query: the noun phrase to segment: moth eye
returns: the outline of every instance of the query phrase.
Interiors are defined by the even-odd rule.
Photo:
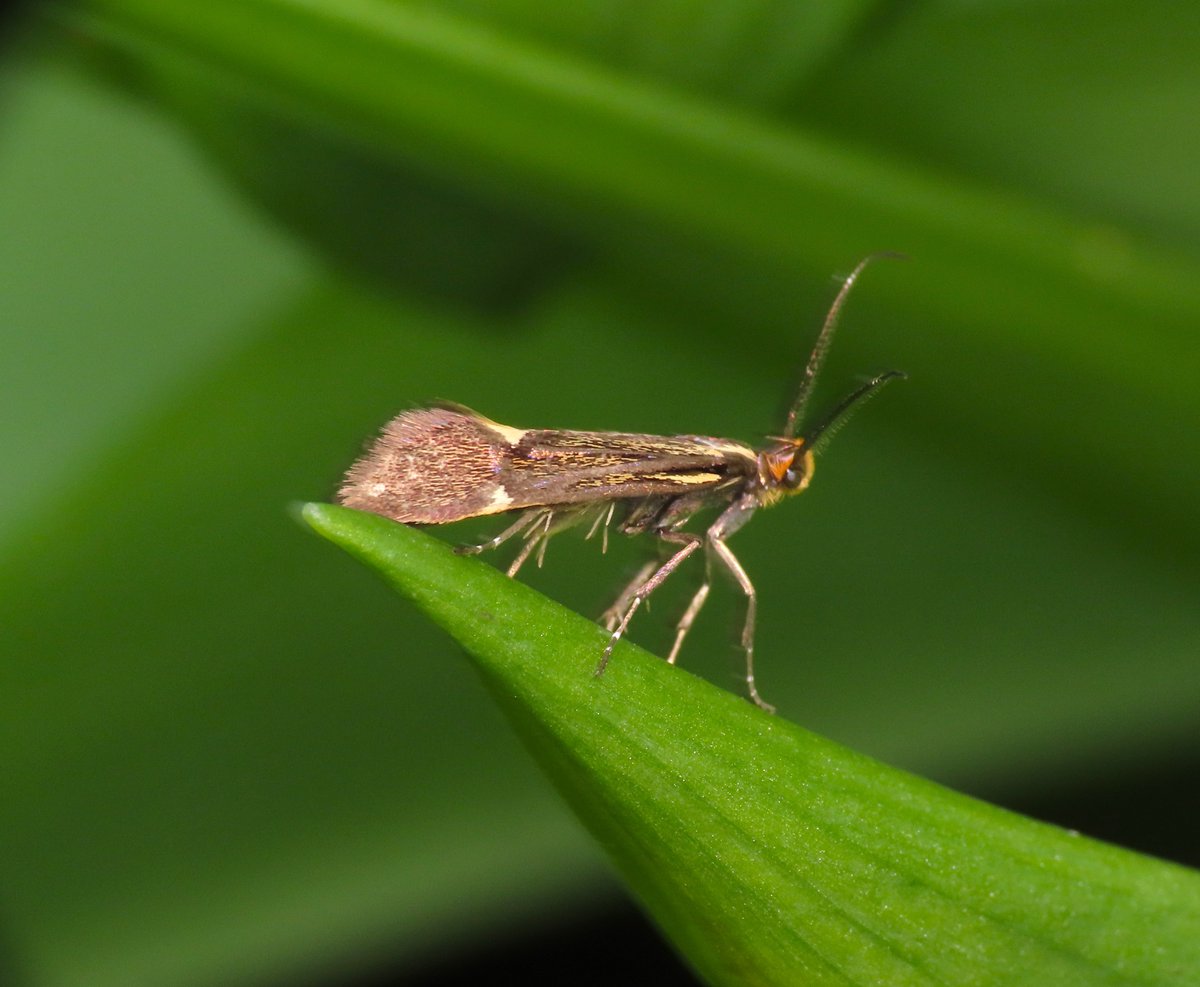
[[[800,478],[796,470],[792,469],[788,469],[784,475],[783,482],[785,486],[792,487],[796,486]]]

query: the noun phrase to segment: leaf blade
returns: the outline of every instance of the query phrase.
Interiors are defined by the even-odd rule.
[[[314,529],[370,564],[468,649],[523,740],[654,916],[699,971],[715,983],[920,984],[949,983],[1174,983],[1200,969],[1200,875],[989,806],[858,755],[752,706],[627,644],[620,647],[604,678],[591,675],[605,633],[479,562],[454,556],[440,542],[377,517],[309,503],[302,515]]]

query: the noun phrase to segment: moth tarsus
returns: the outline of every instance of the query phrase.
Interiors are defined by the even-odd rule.
[[[507,571],[513,577],[531,557],[540,568],[551,536],[570,527],[590,521],[589,538],[601,529],[604,550],[611,525],[624,535],[654,535],[670,550],[664,560],[647,562],[600,619],[610,636],[595,671],[601,675],[636,611],[687,559],[703,549],[709,558],[704,577],[678,622],[667,662],[675,663],[685,638],[709,596],[711,563],[724,567],[747,598],[742,637],[748,697],[763,710],[775,711],[758,693],[754,670],[754,631],[758,598],[752,582],[726,543],[756,512],[806,488],[813,473],[814,455],[855,408],[902,372],[889,370],[860,385],[811,427],[803,428],[804,411],[848,292],[874,255],[861,261],[842,284],[810,353],[782,434],[758,450],[734,440],[692,435],[661,436],[631,433],[520,429],[502,425],[462,406],[447,404],[401,412],[349,471],[337,497],[342,504],[411,524],[442,524],[485,515],[520,512],[515,520],[490,540],[457,549],[462,554],[474,554],[498,548],[516,537],[523,541]],[[703,533],[683,529],[700,509],[716,507],[721,513]]]

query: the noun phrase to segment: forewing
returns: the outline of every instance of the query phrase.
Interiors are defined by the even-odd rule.
[[[348,507],[375,513],[406,523],[438,524],[508,510],[512,505],[500,481],[514,432],[466,409],[437,407],[408,410],[391,420],[365,454],[350,468],[338,495],[339,502]]]
[[[506,463],[505,488],[514,501],[512,507],[580,503],[599,499],[669,496],[718,488],[751,474],[756,468],[755,454],[748,447],[722,439],[699,436],[660,436],[644,434],[558,430],[529,430],[511,449]]]
[[[577,504],[611,499],[678,495],[722,488],[752,474],[756,468],[755,452],[742,444],[704,436],[660,436],[624,433],[515,429],[492,421],[465,408],[448,406],[407,410],[388,423],[380,437],[350,469],[337,498],[341,504],[408,523],[435,524],[529,507]]]

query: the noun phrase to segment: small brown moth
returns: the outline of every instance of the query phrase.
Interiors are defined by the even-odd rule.
[[[519,429],[500,424],[462,406],[447,404],[401,412],[348,472],[337,497],[342,504],[410,524],[442,524],[479,516],[521,511],[513,523],[487,542],[458,549],[462,553],[480,553],[521,535],[523,544],[507,572],[512,578],[536,550],[539,567],[552,534],[590,520],[589,538],[602,528],[605,546],[610,525],[627,535],[649,534],[674,547],[665,561],[648,561],[600,619],[611,635],[595,672],[602,673],[616,644],[642,602],[688,558],[703,547],[711,560],[726,568],[748,598],[742,637],[749,697],[764,710],[773,711],[756,690],[753,659],[756,594],[752,582],[725,542],[759,509],[805,489],[813,476],[814,454],[857,405],[902,372],[887,370],[855,389],[816,424],[797,436],[810,393],[849,291],[872,257],[867,257],[847,276],[829,311],[806,364],[797,395],[781,434],[760,450],[726,439],[691,435],[663,436],[625,433]],[[707,573],[679,621],[667,662],[675,663],[681,644],[709,595],[710,581]],[[714,506],[723,509],[703,534],[681,530],[696,511]]]

